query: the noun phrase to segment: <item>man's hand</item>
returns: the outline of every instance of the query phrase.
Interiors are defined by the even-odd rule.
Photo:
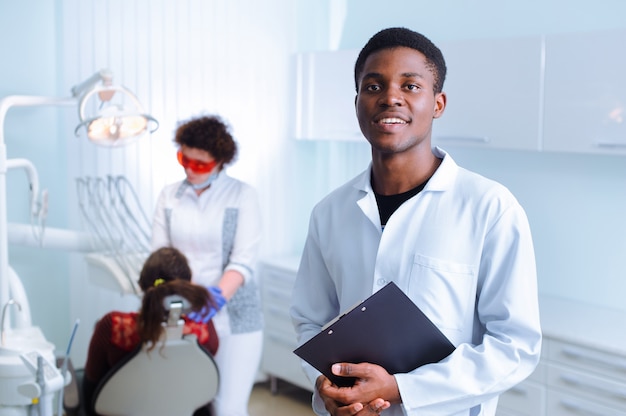
[[[400,396],[395,378],[383,368],[377,365],[365,363],[359,364],[340,363],[333,365],[332,372],[336,375],[346,377],[355,377],[357,382],[351,387],[338,387],[323,375],[317,379],[316,387],[327,409],[332,416],[365,416],[379,413],[383,410],[388,408],[392,403],[400,403]]]

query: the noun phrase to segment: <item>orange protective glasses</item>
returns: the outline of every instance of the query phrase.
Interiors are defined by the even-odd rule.
[[[216,160],[209,162],[203,162],[196,159],[187,158],[180,150],[177,153],[177,158],[179,162],[185,169],[191,169],[194,173],[203,174],[211,172],[217,164]]]

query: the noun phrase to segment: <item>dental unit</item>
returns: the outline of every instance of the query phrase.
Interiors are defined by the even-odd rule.
[[[41,191],[36,167],[26,159],[8,159],[6,150],[4,124],[8,111],[14,107],[61,106],[78,106],[80,123],[74,132],[77,136],[84,130],[88,139],[97,145],[109,147],[124,145],[147,133],[151,133],[158,128],[158,121],[144,113],[137,99],[128,89],[112,84],[113,74],[107,70],[101,70],[71,89],[71,97],[52,97],[13,95],[0,98],[0,306],[1,310],[0,373],[0,416],[51,416],[55,414],[53,407],[56,398],[58,406],[57,415],[61,415],[63,387],[70,381],[66,372],[69,345],[60,370],[56,367],[55,346],[47,340],[39,327],[33,325],[27,296],[20,278],[10,265],[8,259],[9,243],[29,245],[90,253],[101,248],[106,239],[93,239],[92,230],[88,232],[49,228],[45,226],[48,207],[48,194],[46,190]],[[30,187],[30,224],[9,224],[7,217],[7,171],[21,168],[26,174]],[[95,115],[87,115],[88,100],[101,102]],[[70,339],[70,345],[76,331],[77,320]]]

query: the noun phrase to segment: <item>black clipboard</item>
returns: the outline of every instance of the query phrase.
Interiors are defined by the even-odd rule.
[[[332,374],[331,367],[334,363],[343,362],[358,363],[367,362],[380,365],[392,374],[409,372],[423,365],[440,361],[454,351],[455,347],[416,305],[398,287],[395,283],[391,282],[358,305],[325,326],[321,332],[296,349],[294,353],[317,369],[338,386],[346,387],[354,384],[355,378],[339,377]]]

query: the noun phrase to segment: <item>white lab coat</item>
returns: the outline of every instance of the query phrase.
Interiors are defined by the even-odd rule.
[[[422,191],[402,204],[391,217],[382,232],[375,197],[370,184],[370,168],[323,199],[312,211],[309,231],[294,288],[291,315],[301,344],[318,333],[323,325],[382,287],[393,280],[458,348],[441,363],[426,365],[409,373],[395,375],[402,401],[381,414],[388,415],[495,415],[498,395],[529,376],[538,363],[541,344],[534,251],[527,217],[515,197],[502,185],[459,167],[442,149],[434,148],[435,154],[444,158],[441,165]],[[314,410],[321,415],[327,414],[319,397],[314,394]],[[303,362],[307,375],[313,383],[320,372]],[[372,343],[376,343],[376,334],[372,334]]]
[[[220,337],[232,333],[245,333],[261,329],[260,299],[255,271],[261,240],[261,217],[256,190],[249,185],[229,176],[223,170],[210,187],[199,195],[184,181],[168,185],[160,193],[154,215],[151,242],[153,250],[165,246],[175,247],[185,254],[191,267],[194,283],[206,286],[216,286],[225,270],[235,270],[242,274],[245,284],[237,290],[237,295],[212,319]]]
[[[154,215],[151,244],[153,249],[165,246],[174,246],[186,255],[193,273],[193,281],[206,286],[217,284],[224,270],[232,269],[242,273],[246,282],[253,278],[253,273],[259,250],[261,230],[260,211],[256,192],[250,185],[228,176],[225,172],[221,172],[211,186],[199,195],[183,180],[166,186],[160,193]],[[239,212],[233,248],[225,268],[222,250],[224,233],[222,229],[225,213],[230,208]]]

